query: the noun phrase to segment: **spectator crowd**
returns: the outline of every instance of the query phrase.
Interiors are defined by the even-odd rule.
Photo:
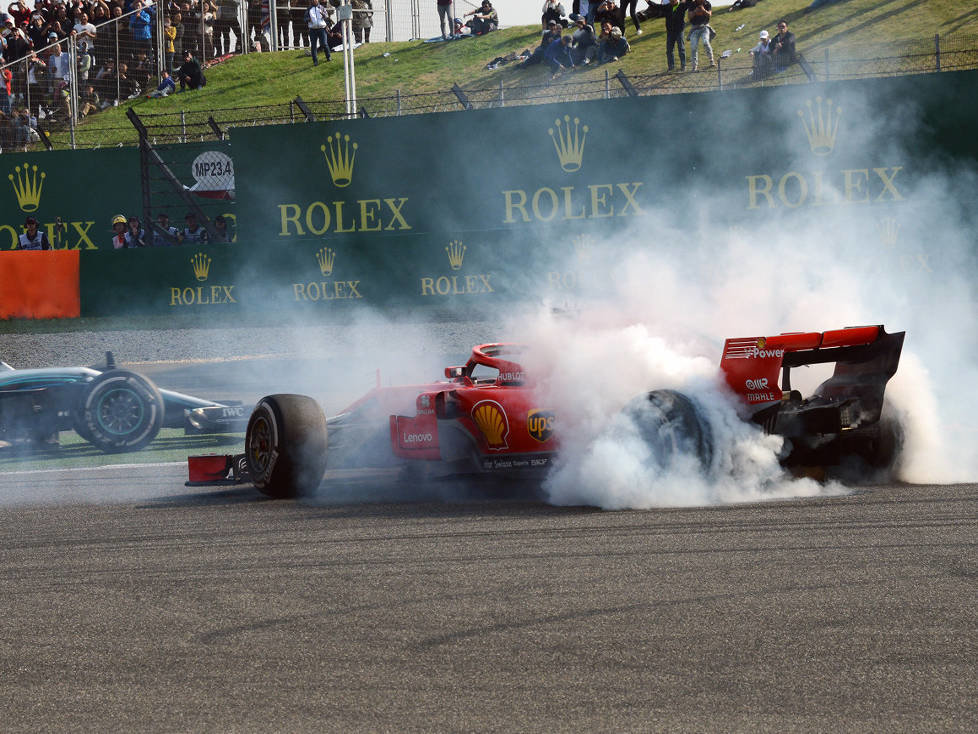
[[[273,26],[280,47],[309,47],[308,0],[283,0],[276,5],[275,23],[270,22],[268,0],[14,0],[0,16],[0,150],[21,149],[38,140],[38,121],[66,122],[74,112],[70,97],[72,82],[77,82],[78,116],[82,118],[141,95],[164,96],[180,89],[196,89],[206,84],[205,69],[209,60],[219,59],[241,49],[268,50]],[[352,0],[354,11],[352,29],[357,43],[370,42],[373,0]],[[342,37],[331,18],[341,0],[322,0],[328,17],[327,42],[332,47],[342,44]],[[73,40],[76,52],[72,62],[68,40]],[[162,48],[163,59],[157,59],[157,47]]]

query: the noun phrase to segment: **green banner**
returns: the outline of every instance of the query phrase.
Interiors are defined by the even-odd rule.
[[[233,129],[230,141],[169,151],[177,178],[212,209],[236,219],[237,241],[230,245],[108,252],[110,214],[136,204],[138,152],[106,151],[72,154],[70,166],[99,170],[100,190],[78,184],[68,193],[59,154],[11,157],[11,165],[45,173],[43,187],[24,178],[7,193],[7,211],[20,216],[16,203],[38,198],[50,213],[63,203],[72,232],[77,219],[94,247],[82,241],[82,307],[83,315],[290,308],[325,314],[357,307],[466,309],[505,305],[515,299],[542,299],[600,285],[590,280],[616,262],[622,247],[655,252],[678,249],[708,265],[711,242],[696,235],[701,223],[710,222],[750,233],[762,258],[764,238],[774,228],[818,228],[843,221],[850,230],[825,234],[852,242],[868,263],[929,269],[932,244],[916,230],[930,216],[933,198],[919,195],[935,172],[973,170],[978,144],[970,132],[978,107],[978,72],[957,72],[885,79],[521,107],[390,118]],[[974,211],[956,213],[973,222]]]

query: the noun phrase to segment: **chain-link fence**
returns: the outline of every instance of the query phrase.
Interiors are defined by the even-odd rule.
[[[978,67],[978,37],[955,34],[894,44],[841,49],[832,47],[803,50],[798,62],[779,72],[754,68],[749,53],[717,50],[717,66],[711,69],[701,58],[700,71],[627,76],[614,65],[605,65],[603,73],[567,71],[555,79],[542,66],[538,83],[482,85],[478,82],[426,94],[401,90],[383,97],[358,97],[357,115],[382,117],[433,112],[657,94],[666,94],[948,71]],[[4,150],[21,150],[45,143],[47,131],[68,131],[64,143],[73,147],[98,147],[108,140],[136,145],[136,131],[125,122],[89,135],[79,119],[149,88],[153,64],[168,64],[168,52],[161,45],[154,50],[135,41],[123,31],[124,16],[114,23],[100,26],[95,45],[96,55],[107,54],[109,63],[118,57],[127,68],[101,66],[94,76],[90,66],[86,79],[78,64],[84,65],[77,37],[68,37],[66,45],[70,68],[79,68],[78,75],[52,73],[50,63],[39,69],[32,56],[7,67],[14,71],[12,101],[17,107],[0,138]],[[231,127],[347,118],[349,114],[345,100],[297,100],[285,104],[222,110],[141,115],[151,143],[172,143],[221,138]],[[194,43],[204,58],[215,52],[205,34],[184,35],[182,47]],[[288,42],[293,42],[292,27],[288,28]],[[420,0],[410,0],[415,8]]]

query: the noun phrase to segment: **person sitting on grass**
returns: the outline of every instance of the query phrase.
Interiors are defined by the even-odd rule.
[[[628,42],[623,36],[621,29],[616,26],[610,29],[609,37],[601,46],[599,56],[599,63],[605,63],[617,61],[622,57],[627,54],[630,49]]]
[[[516,68],[524,68],[539,63],[543,60],[547,49],[551,43],[561,38],[561,33],[557,21],[550,21],[548,25],[548,30],[543,32],[540,43],[530,56],[525,58]]]
[[[545,57],[549,63],[552,74],[552,78],[556,78],[560,73],[566,69],[575,67],[571,52],[572,50],[572,36],[568,34],[552,42],[548,47],[545,53]]]
[[[161,75],[161,81],[157,88],[148,96],[151,98],[158,98],[167,96],[175,91],[175,84],[168,71],[163,71]]]
[[[492,6],[490,0],[482,0],[481,6],[474,10],[464,14],[466,16],[474,16],[467,24],[471,29],[473,35],[482,35],[498,28],[498,13]]]

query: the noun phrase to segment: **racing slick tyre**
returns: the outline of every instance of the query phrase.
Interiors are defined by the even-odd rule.
[[[636,398],[626,405],[624,412],[631,418],[638,430],[640,436],[649,448],[654,461],[663,468],[669,468],[679,456],[686,455],[697,458],[703,471],[710,469],[713,457],[713,439],[709,425],[692,399],[682,393],[672,390],[655,390]]]
[[[872,469],[885,470],[892,470],[898,465],[904,442],[904,430],[899,421],[891,417],[884,417],[877,424],[863,455]]]
[[[79,435],[107,454],[136,451],[144,447],[156,437],[162,425],[165,411],[163,398],[154,384],[144,376],[127,370],[114,369],[101,374],[92,381],[83,395],[75,415],[74,428]]]
[[[280,394],[263,397],[255,406],[248,423],[245,441],[245,453],[248,469],[256,489],[273,498],[291,498],[314,492],[322,479],[326,465],[327,432],[325,416],[315,399],[302,395]]]

